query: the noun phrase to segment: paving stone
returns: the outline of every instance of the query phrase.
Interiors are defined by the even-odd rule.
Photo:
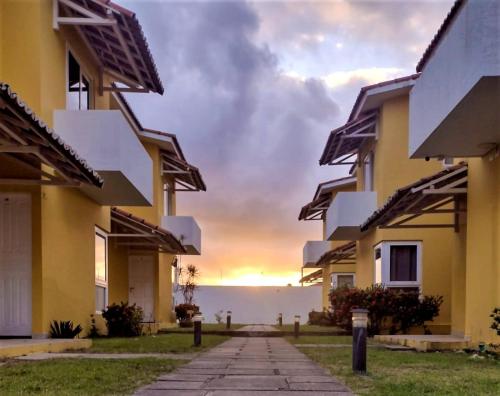
[[[228,369],[222,368],[212,368],[214,369],[206,368],[187,368],[181,367],[175,371],[175,373],[182,374],[192,374],[213,375],[222,375],[226,374],[227,370]]]
[[[353,396],[353,394],[349,392],[322,391],[291,391],[287,390],[273,391],[239,391],[236,393],[232,390],[217,390],[212,392],[207,393],[206,396]]]
[[[311,369],[281,369],[279,370],[279,374],[287,376],[306,375],[304,376],[317,375],[325,375],[326,373],[327,372],[323,369],[318,367],[319,368]]]
[[[275,375],[275,373],[274,369],[270,368],[255,369],[235,368],[228,368],[225,374],[228,375],[267,375],[271,376]]]
[[[206,396],[208,392],[205,390],[175,390],[145,389],[141,389],[133,395],[138,396]]]
[[[200,360],[196,360],[184,366],[187,368],[200,369],[208,368],[206,369],[224,368],[229,367],[227,366],[231,363],[228,361],[223,361],[219,362]]]
[[[157,389],[188,390],[201,389],[205,382],[183,381],[158,381],[145,388],[148,389]]]
[[[217,375],[195,374],[189,374],[171,373],[159,377],[158,380],[163,381],[198,381],[203,382],[214,378],[218,376]]]
[[[310,382],[314,383],[333,382],[337,383],[338,381],[334,378],[332,376],[322,375],[321,376],[315,375],[307,376],[303,376],[297,375],[299,376],[288,376],[287,378],[287,382],[290,383],[306,383]]]
[[[221,378],[217,378],[209,382],[203,389],[231,389],[238,393],[241,390],[278,390],[287,388],[287,384],[284,377],[274,376],[269,375],[267,376],[241,375],[228,375]]]
[[[349,390],[343,385],[337,382],[319,382],[309,383],[303,382],[301,383],[291,383],[289,386],[291,390],[312,391],[338,391],[345,392]]]

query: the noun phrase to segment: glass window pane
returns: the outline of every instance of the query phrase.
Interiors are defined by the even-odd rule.
[[[82,75],[82,89],[80,101],[80,109],[83,110],[89,110],[90,106],[90,93],[89,95],[90,89],[90,84],[88,80]]]
[[[402,245],[400,246],[391,246],[390,255],[390,281],[417,281],[417,246],[413,245]]]
[[[78,63],[71,53],[68,53],[68,76],[67,99],[67,109],[72,110],[80,110],[80,67]]]
[[[107,282],[106,263],[106,239],[102,236],[98,234],[95,234],[95,277],[96,281]]]
[[[381,250],[382,249],[378,248],[375,251],[375,284],[382,284],[382,265]]]
[[[106,307],[106,287],[96,286],[95,293],[96,293],[95,297],[96,307],[96,312],[103,311]]]
[[[351,288],[355,286],[354,285],[353,275],[337,275],[337,286],[338,288],[347,287]]]

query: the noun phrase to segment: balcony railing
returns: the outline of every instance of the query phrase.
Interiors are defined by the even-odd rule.
[[[303,268],[313,268],[316,266],[316,262],[320,259],[322,255],[329,251],[331,248],[331,241],[307,241],[303,248]]]
[[[78,111],[59,110],[54,112],[54,130],[87,161],[91,167],[97,171],[104,180],[103,188],[85,187],[84,191],[92,198],[103,205],[114,205],[147,206],[151,205],[153,193],[153,175],[152,160],[120,111],[112,110],[100,110]]]
[[[162,216],[162,228],[163,228],[169,231],[178,238],[186,249],[188,255],[201,255],[201,230],[194,218],[190,216]]]
[[[351,241],[359,239],[361,235],[360,226],[377,208],[377,196],[376,192],[366,191],[361,192],[339,192],[331,203],[326,215],[326,233],[328,240]]]
[[[422,72],[410,94],[409,150],[410,156],[415,158],[432,157],[464,157],[481,156],[496,148],[500,138],[500,115],[499,111],[500,95],[500,1],[469,1],[463,3],[448,29],[422,67]]]

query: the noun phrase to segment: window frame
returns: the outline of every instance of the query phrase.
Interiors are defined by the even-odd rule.
[[[94,279],[95,287],[101,287],[105,289],[104,302],[104,307],[108,306],[109,298],[109,267],[108,263],[109,259],[108,248],[108,237],[107,233],[98,227],[95,227],[94,237],[94,241],[97,236],[103,238],[105,242],[105,269],[106,279],[107,280],[103,281],[97,278],[96,273],[96,263],[95,258],[96,246],[94,242]],[[96,304],[97,306],[97,301],[94,301],[95,311],[96,314],[102,314],[102,311],[98,310]]]
[[[164,184],[163,210],[165,216],[172,216],[173,214],[173,206],[174,192],[174,188],[169,181],[165,181]]]
[[[422,241],[417,241],[414,240],[410,241],[384,241],[374,246],[374,263],[373,284],[379,284],[389,287],[411,287],[415,288],[416,287],[421,288],[422,284],[422,265],[423,245]],[[391,247],[394,246],[416,246],[416,281],[390,281],[390,263]],[[377,282],[378,275],[377,260],[380,260],[381,282]],[[380,248],[380,258],[376,259],[376,251]]]
[[[65,110],[84,111],[93,110],[93,88],[94,84],[89,72],[82,64],[82,63],[77,55],[75,55],[75,52],[67,43],[66,48],[66,58],[65,73],[66,77],[65,92]],[[69,66],[70,54],[75,60],[79,64],[80,74],[78,100],[78,109],[69,109]],[[88,104],[87,108],[82,108],[82,82],[84,77],[87,80],[89,85],[87,99]]]
[[[367,192],[374,191],[374,159],[375,155],[373,150],[370,150],[366,155],[363,161],[363,190]]]
[[[348,275],[353,277],[353,287],[357,286],[356,285],[356,274],[353,272],[332,272],[331,275],[331,288],[334,290],[338,288],[338,277]]]

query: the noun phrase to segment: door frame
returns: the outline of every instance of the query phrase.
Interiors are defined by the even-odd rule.
[[[151,318],[144,317],[143,322],[146,323],[154,323],[156,320],[156,275],[155,264],[156,262],[154,254],[142,253],[138,252],[136,253],[132,253],[128,255],[128,296],[129,304],[131,301],[131,287],[132,289],[131,282],[131,273],[130,269],[132,264],[131,261],[134,257],[146,257],[151,259],[152,273],[151,285],[152,287],[152,307]]]
[[[28,222],[27,226],[29,230],[27,237],[29,240],[28,246],[29,264],[26,268],[29,268],[28,291],[28,295],[26,300],[27,308],[27,317],[29,324],[29,330],[27,334],[0,334],[0,338],[33,338],[33,245],[33,215],[32,204],[33,200],[30,192],[16,192],[0,191],[0,201],[6,198],[17,197],[23,197],[27,198],[28,211]]]

